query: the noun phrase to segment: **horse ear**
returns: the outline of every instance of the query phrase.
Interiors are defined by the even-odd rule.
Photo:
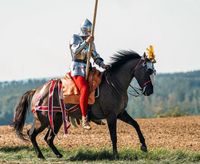
[[[147,58],[147,56],[145,52],[144,53],[142,57],[143,60],[146,60]]]

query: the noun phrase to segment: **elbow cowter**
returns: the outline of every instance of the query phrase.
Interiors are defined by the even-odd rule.
[[[97,65],[101,67],[104,63],[102,58],[97,58],[95,59],[94,60],[94,61]]]

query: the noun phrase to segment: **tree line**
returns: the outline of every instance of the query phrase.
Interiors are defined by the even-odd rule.
[[[194,72],[178,73],[173,73],[157,74],[156,78],[154,90],[154,94],[148,97],[142,96],[136,97],[129,95],[129,100],[127,108],[128,113],[135,118],[162,117],[173,116],[192,115],[196,115],[200,114],[200,71],[192,71]],[[30,79],[20,81],[0,82],[0,125],[11,124],[14,112],[14,108],[17,103],[19,99],[26,91],[40,86],[50,79]],[[132,83],[133,87],[135,85],[135,81],[133,79]],[[129,88],[129,92],[133,92],[132,88]]]
[[[157,75],[156,80],[155,88],[154,90],[154,94],[148,97],[143,96],[137,97],[129,96],[129,101],[127,109],[130,114],[134,117],[162,117],[173,116],[192,115],[196,115],[200,114],[200,71],[192,71],[194,72],[179,73],[165,74],[161,74]]]

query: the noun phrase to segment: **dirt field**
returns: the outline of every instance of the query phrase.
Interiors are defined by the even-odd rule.
[[[145,137],[148,149],[158,148],[162,148],[170,150],[177,149],[195,151],[200,151],[200,116],[192,116],[188,117],[166,118],[144,119],[136,119],[138,122]],[[63,135],[63,130],[62,127],[57,137],[55,140],[55,144],[60,147],[67,148],[87,147],[111,148],[111,143],[107,125],[99,126],[92,124],[92,131],[85,131],[81,128],[75,128],[71,127],[69,130],[69,134],[66,136]],[[137,135],[134,129],[130,126],[122,122],[118,121],[118,148],[134,148],[138,149],[140,145]],[[10,146],[8,147],[17,146],[22,146],[31,145],[30,142],[24,142],[17,138],[11,127],[7,126],[0,126],[0,147]],[[43,139],[44,133],[38,136],[39,144],[47,146]],[[24,133],[28,127],[27,126],[24,129]]]

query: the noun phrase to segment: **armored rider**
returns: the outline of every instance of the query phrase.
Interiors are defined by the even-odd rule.
[[[70,48],[72,59],[71,68],[70,66],[71,74],[71,75],[74,81],[80,92],[80,107],[82,115],[82,127],[87,130],[91,129],[90,125],[88,121],[87,112],[88,104],[89,88],[88,83],[86,79],[86,70],[87,56],[89,49],[89,43],[92,43],[92,54],[91,56],[96,64],[102,68],[104,69],[108,69],[110,65],[105,65],[103,60],[97,52],[95,47],[94,40],[94,36],[91,35],[92,23],[87,19],[81,24],[80,33],[78,34],[74,34],[70,42]]]

